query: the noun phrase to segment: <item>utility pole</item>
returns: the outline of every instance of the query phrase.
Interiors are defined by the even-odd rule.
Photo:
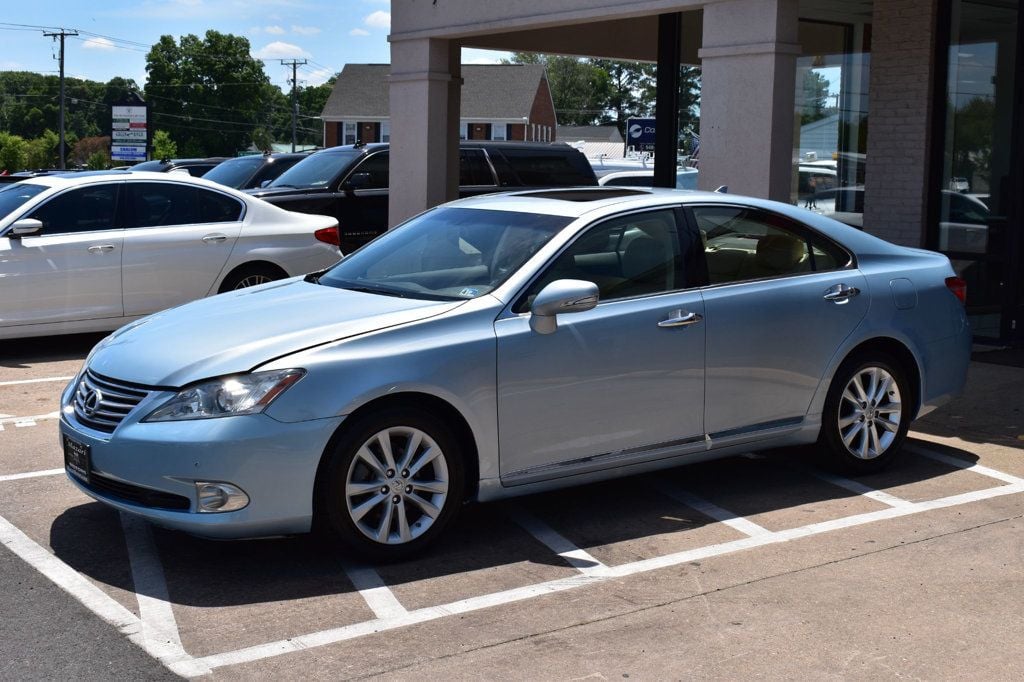
[[[281,60],[279,62],[283,65],[292,67],[292,77],[291,81],[292,85],[292,152],[296,152],[297,136],[297,122],[298,112],[297,89],[297,75],[296,71],[298,66],[308,64],[306,59],[300,60],[296,59],[288,60]]]
[[[44,32],[44,36],[56,39],[59,37],[60,44],[59,55],[59,167],[62,171],[66,168],[65,137],[65,73],[64,68],[65,58],[65,38],[68,36],[79,36],[78,31],[74,30],[69,31],[62,28],[58,31],[54,32]]]

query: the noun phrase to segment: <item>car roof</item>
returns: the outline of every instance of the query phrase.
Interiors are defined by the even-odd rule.
[[[64,188],[93,183],[105,180],[147,180],[159,182],[174,182],[204,186],[222,191],[228,190],[235,195],[239,193],[216,183],[198,178],[185,174],[171,174],[152,171],[106,170],[104,171],[90,171],[39,176],[25,179],[22,183],[41,185],[56,188]]]
[[[725,195],[707,192],[658,188],[615,186],[585,186],[538,190],[525,190],[495,194],[490,194],[458,200],[447,205],[476,209],[502,210],[529,213],[544,213],[576,218],[607,209],[624,210],[679,203],[693,197],[721,199]]]

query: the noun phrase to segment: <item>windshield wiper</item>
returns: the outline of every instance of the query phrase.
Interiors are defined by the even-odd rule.
[[[408,294],[394,290],[363,286],[342,286],[343,289],[364,293],[377,294],[388,296],[403,298],[410,298]]]

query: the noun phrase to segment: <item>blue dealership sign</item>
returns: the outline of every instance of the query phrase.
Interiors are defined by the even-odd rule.
[[[655,133],[655,118],[628,118],[627,125],[626,131],[627,135],[626,145],[640,151],[654,151],[656,134]]]

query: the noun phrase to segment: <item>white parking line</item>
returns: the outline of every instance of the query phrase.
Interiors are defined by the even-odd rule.
[[[688,506],[704,515],[731,527],[736,530],[751,537],[757,537],[772,533],[768,529],[737,515],[669,482],[663,480],[655,482],[655,487],[658,491],[676,501]]]
[[[42,477],[63,474],[66,469],[60,468],[58,469],[54,469],[35,471],[16,474],[0,475],[0,482],[4,482],[38,477]]]
[[[509,516],[520,526],[582,573],[586,575],[599,574],[606,571],[608,567],[584,550],[576,546],[570,541],[539,519],[521,509],[516,509],[509,512]]]
[[[49,413],[19,417],[15,416],[3,418],[0,418],[0,425],[7,423],[8,424],[12,423],[16,426],[18,426],[20,422],[35,422],[56,419],[58,419],[60,415],[60,410],[49,412]]]
[[[402,615],[350,625],[200,658],[195,662],[214,668],[251,662],[315,647],[322,646],[448,616],[521,601],[544,595],[596,584],[610,580],[766,545],[779,543],[841,529],[1012,494],[1024,492],[1024,483],[1009,485],[885,509],[782,531],[773,532],[608,568],[604,573],[579,575],[466,599],[444,605],[413,610]]]
[[[864,497],[874,500],[892,507],[899,507],[912,504],[912,502],[879,490],[873,489],[857,481],[823,471],[808,469],[793,469],[807,473],[819,479],[835,486],[840,487]]]
[[[1024,484],[1024,478],[1019,477],[1009,474],[981,465],[933,451],[915,444],[907,444],[905,446],[912,452],[952,466],[1012,484]]]
[[[179,647],[167,646],[155,647],[142,633],[142,624],[140,619],[98,588],[82,575],[35,542],[0,515],[0,542],[23,560],[106,622],[114,626],[130,640],[179,675],[192,677],[210,672],[210,668],[189,655]]]
[[[169,599],[164,571],[153,538],[151,529],[148,523],[140,519],[121,512],[121,522],[127,548],[130,567],[141,619],[141,633],[150,649],[183,650],[177,625]]]
[[[379,618],[392,618],[407,615],[408,611],[398,600],[390,589],[386,586],[376,570],[369,566],[359,565],[343,560],[342,566],[353,585],[373,612]]]
[[[72,376],[64,376],[41,378],[34,379],[16,380],[0,381],[0,387],[7,386],[38,383],[53,382],[67,382],[74,378],[73,374]]]

